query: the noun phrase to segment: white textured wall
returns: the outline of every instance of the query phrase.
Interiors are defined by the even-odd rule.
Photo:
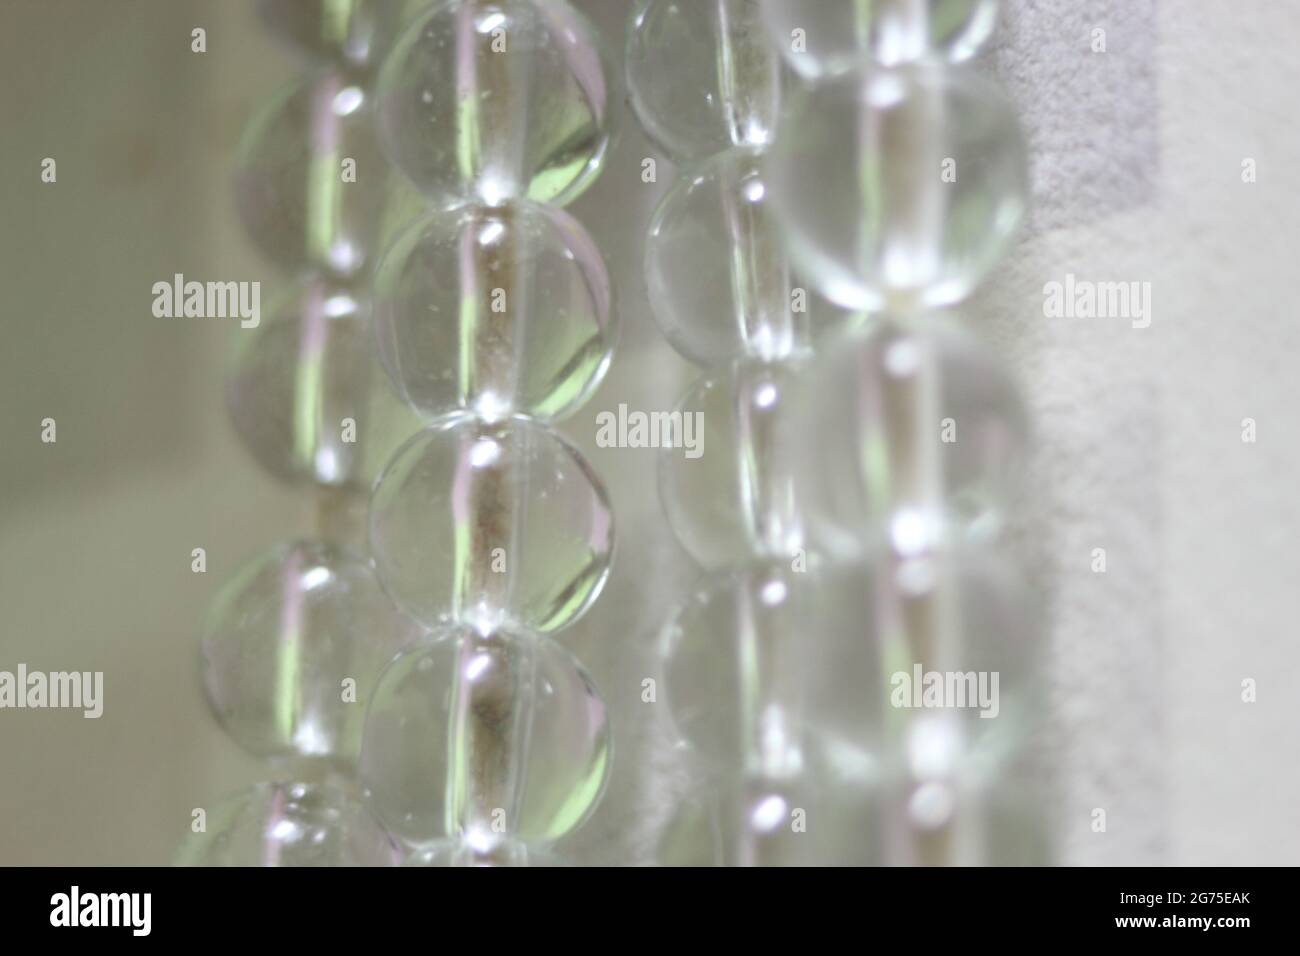
[[[1300,204],[1290,175],[1300,144],[1293,120],[1300,63],[1288,52],[1300,35],[1300,6],[1292,3],[1111,0],[1106,3],[1009,3],[1009,41],[997,61],[1028,117],[1043,203],[1055,212],[1002,273],[979,309],[1013,357],[1037,414],[1041,495],[1034,517],[1055,609],[1051,618],[1065,860],[1073,862],[1300,863],[1300,773],[1293,699],[1300,673],[1297,534],[1300,431],[1293,418],[1300,393],[1292,368],[1300,355],[1294,252],[1300,242]],[[1153,324],[1136,330],[1121,320],[1043,319],[1040,309],[1042,284],[1070,271],[1082,278],[1151,281]],[[1087,828],[1087,810],[1108,808],[1109,833],[1095,836]],[[1090,549],[1106,546],[1110,565],[1104,577],[1089,572]],[[1085,52],[1092,26],[1107,28],[1108,54]],[[1241,442],[1241,420],[1258,421],[1258,443]],[[1258,703],[1241,702],[1242,679],[1258,681]],[[1256,184],[1241,182],[1245,156],[1259,164]]]

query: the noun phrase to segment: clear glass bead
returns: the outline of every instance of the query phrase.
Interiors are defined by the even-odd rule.
[[[760,562],[710,578],[678,608],[666,623],[660,642],[664,694],[675,730],[725,779],[757,776],[773,782],[799,779],[857,781],[875,760],[884,712],[879,648],[863,636],[871,601],[862,591],[863,576],[856,569],[809,566],[797,560]]]
[[[245,228],[260,250],[278,265],[293,272],[320,271],[345,280],[361,275],[377,255],[386,199],[388,166],[372,132],[369,99],[362,87],[337,74],[317,74],[275,96],[252,119],[239,146],[234,180],[236,207]]]
[[[781,425],[780,446],[792,464],[803,517],[811,546],[838,559],[852,559],[887,543],[904,554],[931,549],[944,537],[984,539],[998,534],[1027,464],[1028,420],[1015,384],[994,354],[957,325],[933,318],[908,327],[885,322],[868,334],[861,332],[830,341],[799,379]]]
[[[380,122],[384,142],[393,161],[423,192],[439,200],[475,197],[491,205],[525,196],[539,202],[565,204],[583,191],[598,173],[608,145],[617,99],[596,34],[585,18],[562,0],[439,0],[402,33],[382,69],[379,86]]]
[[[964,299],[1004,255],[1025,216],[1028,192],[1025,152],[1015,114],[998,87],[969,66],[922,65],[854,71],[805,89],[793,99],[764,170],[777,215],[785,227],[792,262],[819,292],[845,308],[905,312],[953,303]]]
[[[625,67],[630,101],[645,132],[656,145],[677,161],[698,159],[734,145],[760,146],[772,141],[780,102],[782,70],[780,58],[762,30],[758,0],[641,0],[631,17],[625,47]]]
[[[792,67],[804,77],[814,78],[848,69],[867,60],[890,66],[932,57],[951,63],[969,59],[982,47],[996,27],[998,0],[876,0],[870,3],[830,2],[823,0],[763,0],[765,18],[773,43],[781,50]]]
[[[206,618],[201,645],[201,678],[214,714],[233,739],[247,751],[260,756],[330,757],[347,764],[359,751],[365,709],[382,667],[402,648],[420,636],[417,627],[397,612],[378,586],[365,559],[336,546],[308,541],[278,546],[244,566],[220,590]]]
[[[688,553],[705,568],[715,569],[766,556],[790,559],[806,546],[800,505],[796,497],[794,462],[783,454],[779,418],[786,413],[788,390],[798,374],[797,364],[736,363],[698,379],[677,406],[682,424],[681,447],[665,447],[659,451],[659,491],[662,507],[677,538]]]
[[[259,784],[207,810],[205,832],[189,834],[175,861],[181,866],[267,866],[288,867],[311,866],[399,866],[404,852],[373,818],[359,800],[335,783],[272,782]]]
[[[313,63],[363,69],[373,67],[392,42],[400,22],[402,2],[393,0],[257,0],[258,13],[268,30],[279,41]]]
[[[467,842],[459,840],[447,840],[414,850],[406,859],[403,866],[430,867],[561,867],[568,865],[549,852],[535,848],[516,840],[505,840],[487,848],[476,848]]]
[[[375,485],[370,505],[370,542],[378,577],[390,596],[415,619],[429,626],[464,620],[486,628],[505,622],[544,632],[556,631],[578,618],[596,598],[608,574],[614,538],[613,517],[604,489],[579,452],[548,428],[521,417],[493,423],[462,416],[439,420],[400,449]]]
[[[600,797],[608,771],[610,744],[605,704],[575,658],[553,640],[524,632],[456,627],[441,633],[435,642],[414,647],[394,660],[385,671],[367,717],[360,772],[368,803],[390,830],[413,844],[456,836],[477,854],[495,854],[509,837],[528,842],[554,840],[576,827]]]
[[[645,273],[653,314],[665,336],[677,351],[698,364],[710,366],[745,357],[773,360],[807,354],[814,335],[837,324],[850,322],[855,316],[810,293],[800,279],[791,275],[779,223],[775,220],[767,179],[762,169],[761,152],[741,146],[713,158],[681,176],[652,217],[645,249]]]
[[[423,425],[421,419],[398,398],[377,359],[368,300],[326,281],[307,281],[271,306],[256,328],[240,329],[226,376],[226,405],[237,433],[263,468],[284,481],[367,489],[395,448]]]
[[[523,200],[495,207],[468,204],[437,211],[401,234],[387,251],[377,271],[375,325],[381,355],[390,376],[408,402],[429,418],[464,409],[490,421],[521,413],[549,421],[574,411],[598,384],[608,366],[617,328],[611,313],[609,279],[599,250],[577,221],[561,210]]]

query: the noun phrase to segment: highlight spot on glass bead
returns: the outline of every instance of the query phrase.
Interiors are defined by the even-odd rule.
[[[882,829],[875,788],[840,785],[807,777],[795,780],[775,781],[756,778],[741,782],[699,781],[677,805],[661,835],[654,859],[663,866],[717,867],[848,866],[882,863]]]
[[[363,558],[333,544],[296,542],[278,546],[245,565],[222,587],[208,613],[201,642],[201,678],[213,713],[235,742],[254,755],[324,757],[348,765],[359,753],[365,708],[381,669],[399,650],[417,638],[419,630],[392,607]]]
[[[432,642],[413,647],[394,660],[385,671],[367,716],[360,772],[368,804],[393,833],[422,846],[453,837],[482,856],[509,855],[508,840],[545,844],[578,827],[601,794],[608,771],[610,741],[605,705],[586,673],[571,654],[548,637],[504,629],[488,631],[462,626],[439,631]],[[437,859],[444,849],[435,847],[430,856]]]
[[[563,867],[569,865],[548,851],[533,847],[516,840],[503,841],[490,847],[477,848],[462,840],[447,840],[425,847],[416,848],[404,861],[403,866],[418,867]]]
[[[392,161],[420,190],[441,202],[475,198],[491,205],[518,198],[563,205],[577,196],[591,183],[604,160],[618,99],[595,33],[584,17],[562,0],[438,0],[401,34],[381,71],[378,91],[381,133]]]
[[[376,273],[375,329],[384,366],[406,400],[428,419],[463,409],[490,421],[521,413],[544,420],[560,419],[580,406],[605,374],[617,332],[608,275],[599,250],[581,225],[564,211],[522,200],[495,207],[466,204],[435,211],[399,235],[386,253]]]
[[[613,517],[604,488],[578,451],[546,426],[521,417],[490,423],[466,415],[439,420],[401,447],[374,486],[370,510],[370,541],[377,574],[387,593],[412,617],[429,627],[464,621],[486,629],[506,623],[549,633],[574,622],[598,596],[608,574],[614,539]]]

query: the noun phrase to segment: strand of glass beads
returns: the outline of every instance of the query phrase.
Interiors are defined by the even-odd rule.
[[[803,77],[765,167],[792,260],[830,300],[877,315],[869,331],[828,346],[801,381],[786,428],[790,452],[803,466],[796,477],[811,538],[832,560],[861,562],[866,574],[865,634],[852,635],[875,648],[876,672],[863,689],[879,714],[870,739],[874,856],[880,862],[921,864],[1041,862],[1043,848],[1032,820],[1041,810],[1019,780],[1037,708],[1038,665],[1031,601],[996,541],[1024,461],[1026,417],[1014,385],[987,351],[939,310],[964,301],[1010,245],[1025,213],[1028,192],[1024,148],[1013,111],[998,88],[965,63],[993,30],[995,0],[902,0],[870,5],[764,0],[768,27],[791,67]]]
[[[1024,174],[1014,121],[991,86],[942,65],[969,56],[991,28],[992,4],[946,0],[876,4],[768,3],[746,0],[700,3],[644,0],[631,19],[627,60],[633,104],[647,132],[669,155],[689,161],[722,145],[728,151],[687,169],[654,216],[647,248],[647,277],[660,326],[679,351],[703,364],[725,363],[690,391],[680,410],[700,413],[712,456],[695,463],[667,453],[661,464],[661,493],[670,522],[686,549],[706,568],[730,568],[686,601],[665,629],[666,687],[676,727],[715,772],[702,800],[689,805],[665,836],[663,861],[736,863],[929,862],[968,858],[969,838],[956,849],[953,787],[987,780],[1006,763],[989,758],[1016,736],[975,732],[1020,721],[1018,704],[996,721],[963,721],[964,711],[913,712],[893,704],[898,672],[957,671],[957,662],[997,663],[1020,701],[1031,670],[1016,579],[998,564],[946,547],[952,526],[988,533],[1018,462],[1024,414],[998,365],[965,336],[919,314],[965,295],[1009,241],[1023,210]],[[825,299],[806,296],[791,276],[804,276]],[[942,420],[961,430],[959,443],[936,433]],[[956,162],[964,175],[949,184],[942,159]],[[809,342],[820,332],[829,338],[809,364]],[[827,266],[833,256],[856,256],[840,269]]]
[[[374,274],[374,323],[383,365],[404,400],[429,423],[396,452],[373,487],[369,515],[370,549],[382,587],[401,609],[431,633],[395,658],[383,673],[367,712],[360,769],[366,800],[388,830],[412,846],[411,865],[521,865],[553,862],[551,845],[580,824],[602,795],[611,749],[605,705],[581,665],[553,637],[589,608],[607,579],[614,539],[612,514],[602,485],[578,451],[549,426],[582,405],[608,367],[616,331],[607,271],[593,240],[561,207],[590,185],[602,165],[618,100],[592,26],[563,0],[439,0],[425,7],[400,34],[381,70],[377,95],[380,138],[393,165],[427,198],[425,213],[391,240]]]
[[[809,553],[791,462],[778,445],[777,425],[817,333],[862,319],[806,292],[788,264],[763,167],[788,82],[779,55],[764,32],[757,0],[644,0],[633,10],[626,41],[626,68],[631,101],[645,132],[682,170],[652,218],[645,250],[646,277],[657,323],[677,351],[707,369],[679,403],[682,421],[695,421],[705,454],[694,460],[673,447],[660,452],[660,500],[676,537],[709,575],[669,618],[662,639],[663,685],[675,731],[692,746],[701,783],[683,804],[660,845],[660,863],[758,865],[850,861],[847,827],[834,838],[821,822],[844,818],[831,802],[811,743],[809,711],[817,710],[819,729],[847,740],[860,721],[855,694],[811,692],[821,640],[806,632],[819,607],[835,608],[829,595],[842,585]]]
[[[220,724],[242,748],[271,762],[271,778],[205,812],[177,860],[190,865],[391,865],[401,860],[402,849],[364,807],[355,778],[366,701],[385,662],[420,635],[381,592],[356,531],[370,479],[396,442],[418,426],[384,379],[373,349],[365,280],[381,231],[387,176],[370,131],[372,63],[395,27],[391,5],[260,0],[258,6],[265,25],[308,64],[303,76],[252,118],[239,151],[235,181],[237,208],[250,237],[266,256],[294,276],[295,287],[254,330],[243,330],[227,378],[227,405],[236,430],[261,466],[282,481],[314,489],[319,504],[316,536],[276,546],[238,571],[220,590],[206,620],[201,647],[201,677],[209,703]]]

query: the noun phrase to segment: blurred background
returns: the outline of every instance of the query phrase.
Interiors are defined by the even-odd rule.
[[[966,312],[1015,370],[1035,419],[1035,447],[1018,544],[1047,608],[1042,635],[1050,664],[1049,805],[1058,862],[1074,864],[1300,863],[1300,756],[1293,700],[1300,680],[1297,475],[1300,471],[1294,250],[1300,246],[1300,199],[1289,177],[1300,158],[1294,91],[1300,86],[1300,6],[1263,0],[1028,0],[1006,3],[987,63],[1011,95],[1028,133],[1035,209],[1024,239]],[[210,718],[196,678],[199,623],[219,584],[247,559],[312,527],[311,499],[273,483],[239,444],[226,419],[222,374],[237,322],[154,318],[151,285],[172,275],[262,281],[263,305],[289,283],[251,249],[235,217],[230,178],[234,150],[251,113],[296,73],[243,0],[5,0],[0,6],[0,268],[4,291],[0,358],[0,669],[103,670],[106,704],[99,721],[72,711],[0,710],[0,864],[156,864],[170,861],[192,812],[264,775]],[[618,520],[619,551],[605,594],[563,640],[586,666],[611,707],[616,760],[605,800],[563,851],[583,863],[647,862],[686,782],[660,725],[645,716],[639,686],[653,671],[653,640],[673,599],[698,576],[661,518],[651,450],[596,448],[596,414],[619,407],[669,410],[696,373],[664,343],[651,318],[640,264],[646,221],[673,176],[665,159],[656,185],[641,182],[641,160],[655,153],[627,112],[601,179],[570,208],[602,246],[615,284],[623,335],[605,384],[563,428],[606,482]],[[1043,317],[1043,286],[1066,276],[1152,283],[1152,323]],[[618,58],[630,1],[580,0]],[[42,158],[57,159],[58,184],[40,183]],[[207,53],[190,52],[193,27],[207,29]],[[39,441],[45,417],[57,419],[57,444]],[[1108,573],[1092,574],[1092,550],[1106,548]],[[207,573],[191,572],[193,548],[207,549]],[[1092,808],[1107,810],[1107,832],[1091,831]],[[1242,419],[1257,421],[1258,441],[1242,443]],[[1242,680],[1258,684],[1257,702],[1242,703]],[[1106,53],[1090,49],[1096,28],[1106,30]],[[1255,160],[1256,182],[1242,182],[1245,159]]]

